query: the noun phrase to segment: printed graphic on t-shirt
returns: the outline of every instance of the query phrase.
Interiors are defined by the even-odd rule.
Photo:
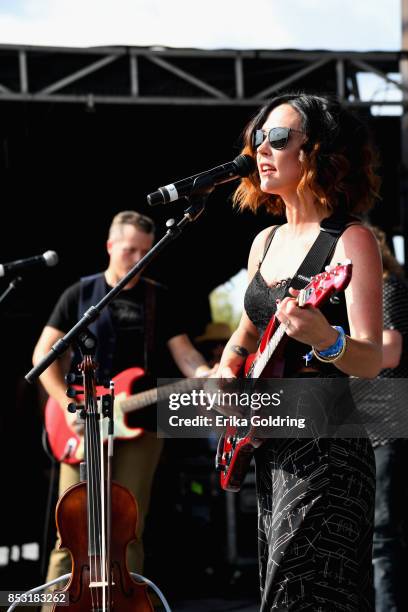
[[[131,302],[131,301],[117,297],[110,305],[111,313],[114,327],[119,330],[133,331],[142,333],[144,326],[144,311],[143,304]]]

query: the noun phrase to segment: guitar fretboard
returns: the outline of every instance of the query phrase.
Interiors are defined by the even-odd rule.
[[[168,399],[169,392],[187,392],[197,387],[197,379],[184,379],[179,381],[141,392],[131,396],[121,402],[121,409],[123,413],[126,413],[142,409],[153,404],[157,403],[157,401]]]
[[[267,344],[264,350],[254,361],[252,365],[247,374],[247,378],[259,378],[272,356],[278,345],[282,339],[285,334],[286,328],[282,323],[277,328],[274,334]]]

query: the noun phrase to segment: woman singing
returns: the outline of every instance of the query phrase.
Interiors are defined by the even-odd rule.
[[[379,180],[374,171],[375,156],[364,125],[336,101],[309,94],[276,96],[246,127],[244,152],[256,158],[257,171],[241,181],[234,200],[241,207],[255,211],[263,204],[271,214],[285,215],[286,224],[266,228],[255,237],[249,256],[249,283],[245,298],[245,309],[238,327],[226,345],[217,374],[220,378],[232,378],[238,375],[248,353],[254,352],[270,319],[275,313],[289,337],[285,350],[285,377],[320,376],[375,377],[381,369],[382,351],[382,276],[381,259],[376,241],[370,230],[360,224],[354,215],[368,210],[377,196]],[[365,612],[373,609],[371,560],[375,481],[375,466],[372,448],[367,437],[360,438],[270,439],[255,452],[259,517],[259,547],[262,612],[276,611]],[[289,287],[296,272],[319,234],[321,220],[340,213],[349,218],[330,258],[334,264],[351,258],[353,265],[352,279],[338,306],[329,305],[321,310],[310,306],[300,309],[295,299],[298,292],[293,289],[283,298],[282,288]],[[312,350],[313,360],[307,368],[302,357]]]

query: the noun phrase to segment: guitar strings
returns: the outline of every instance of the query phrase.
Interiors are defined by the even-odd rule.
[[[104,454],[103,450],[104,442],[102,403],[100,400],[98,413],[99,415],[99,445],[100,463],[97,464],[100,466],[100,495],[101,517],[101,522],[102,550],[101,559],[102,573],[101,577],[103,585],[102,598],[102,606],[103,610],[106,610],[106,573],[107,569],[106,562],[106,544],[105,535],[106,537],[105,528],[105,485],[104,462]],[[110,607],[110,601],[109,603],[109,609]],[[97,403],[96,397],[95,402]]]
[[[274,334],[267,344],[264,350],[260,355],[253,363],[247,374],[247,378],[258,378],[266,366],[277,347],[279,343],[283,337],[286,331],[286,327],[280,323]]]

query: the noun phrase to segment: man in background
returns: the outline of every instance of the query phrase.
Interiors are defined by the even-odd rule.
[[[180,371],[187,377],[198,377],[208,374],[209,368],[204,358],[194,347],[186,334],[181,317],[177,316],[176,300],[166,287],[140,274],[133,278],[90,327],[97,339],[96,361],[99,366],[98,374],[104,378],[111,378],[131,367],[141,367],[154,377],[166,375],[162,370],[167,348]],[[100,301],[152,247],[154,240],[154,224],[151,219],[133,211],[122,211],[112,219],[106,246],[110,263],[105,271],[82,279],[65,290],[58,301],[35,347],[33,360],[34,366],[50,351],[53,344],[65,335],[90,306]],[[163,441],[158,439],[155,431],[146,431],[138,438],[115,441],[113,464],[113,479],[129,489],[137,500],[139,514],[136,540],[128,548],[128,564],[130,571],[142,573],[144,553],[143,555],[142,535],[145,519],[148,509],[153,478],[161,453]],[[72,360],[65,357],[54,362],[41,376],[40,380],[48,394],[60,405],[65,417],[76,431],[82,431],[75,414],[67,413],[66,383],[63,376],[79,362],[78,356],[74,355]],[[58,542],[51,554],[46,582],[71,571],[71,560],[67,549],[58,550]],[[77,466],[61,462],[59,489],[59,495],[63,494],[68,487],[79,482],[79,470]]]

